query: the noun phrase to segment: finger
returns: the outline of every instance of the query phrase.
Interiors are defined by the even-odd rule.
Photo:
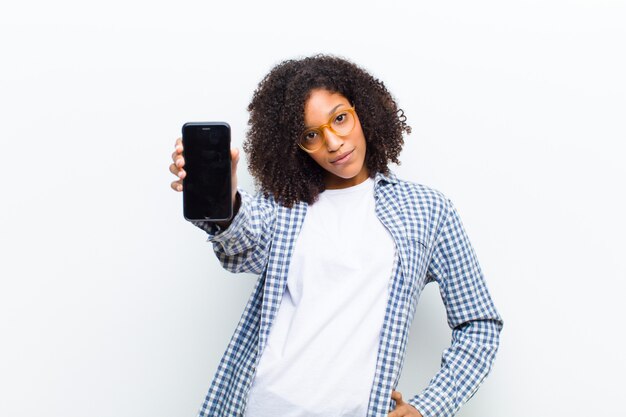
[[[183,150],[182,138],[177,138],[175,144],[175,150],[173,154],[173,156],[176,154],[182,154]]]
[[[182,154],[183,150],[183,148],[182,137],[181,139],[180,137],[176,139],[175,145],[175,149],[174,153],[177,154]]]
[[[401,392],[393,390],[391,395],[392,399],[396,401],[397,405],[402,404],[403,402],[402,396]]]
[[[169,165],[169,169],[171,173],[177,176],[178,176],[179,168],[173,163]]]
[[[239,160],[240,154],[239,149],[237,148],[232,148],[231,151],[232,170],[233,174],[236,172],[236,168]]]
[[[404,414],[403,415],[402,410],[396,409],[395,410],[388,413],[388,417],[402,417]]]
[[[237,188],[237,167],[239,159],[239,151],[237,148],[233,148],[232,150],[231,148],[231,175],[232,179],[233,197],[235,196]]]
[[[183,187],[182,186],[182,181],[178,180],[180,181],[175,181],[171,183],[171,188],[174,190],[179,192],[182,191]]]
[[[411,410],[406,404],[396,408],[388,414],[388,417],[396,417],[411,416]]]
[[[237,194],[237,186],[238,188],[237,179],[237,167],[239,160],[239,149],[234,147],[231,151],[231,183],[232,191],[231,189],[233,208],[233,213],[236,202]]]
[[[177,167],[182,167],[185,165],[185,161],[183,155],[176,152],[173,152],[171,158],[172,156],[172,160]]]
[[[176,165],[180,167],[184,166],[185,163],[184,158],[180,152],[174,151],[171,156],[172,160]]]
[[[186,176],[186,171],[183,169],[178,167],[177,165],[173,163],[174,164],[170,164],[169,169],[171,173],[177,176],[181,179],[185,178]]]

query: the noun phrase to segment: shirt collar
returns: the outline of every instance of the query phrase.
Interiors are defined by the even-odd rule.
[[[375,182],[375,188],[378,188],[380,182],[394,184],[398,183],[398,180],[396,176],[393,172],[389,170],[387,174],[384,174],[380,172],[376,173],[374,180]]]

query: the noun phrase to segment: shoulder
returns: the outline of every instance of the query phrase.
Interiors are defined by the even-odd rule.
[[[264,210],[275,210],[277,204],[274,198],[270,195],[268,196],[261,192],[251,193],[244,190],[238,187],[238,191],[242,199],[242,203],[250,204],[256,208]]]
[[[449,198],[440,191],[436,189],[426,185],[398,178],[391,172],[388,174],[376,174],[376,186],[380,188],[388,188],[405,210],[412,207],[427,211],[438,211],[445,212],[449,209],[450,203]]]
[[[410,239],[419,241],[426,246],[433,244],[447,220],[452,208],[452,204],[446,195],[439,190],[420,183],[399,179],[392,174],[377,175],[377,194],[379,194],[378,203],[384,206],[384,210],[394,212],[403,224]]]
[[[303,202],[296,203],[291,207],[284,206],[272,195],[259,192],[253,195],[240,189],[238,190],[242,196],[242,206],[251,219],[265,222],[274,223],[279,227],[289,230],[303,218],[306,212],[307,203]]]
[[[239,217],[243,218],[242,222],[247,223],[259,223],[266,224],[273,223],[276,216],[277,209],[277,205],[274,199],[259,192],[252,194],[240,188],[239,187],[238,192],[241,197],[241,204],[238,215],[236,216],[235,221]]]

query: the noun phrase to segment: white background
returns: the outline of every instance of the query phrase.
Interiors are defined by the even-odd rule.
[[[401,156],[403,164],[392,169],[401,177],[440,189],[456,203],[484,270],[490,290],[505,321],[501,346],[493,372],[459,417],[621,415],[626,361],[624,343],[625,220],[626,6],[623,1],[597,0],[377,2],[355,1],[277,2],[28,1],[0,6],[0,133],[3,175],[0,210],[0,415],[74,417],[195,416],[256,278],[231,275],[221,269],[202,233],[182,219],[181,195],[171,191],[168,167],[174,141],[185,121],[224,120],[232,124],[234,144],[240,147],[247,125],[246,107],[256,85],[272,66],[283,60],[324,51],[352,59],[384,81],[406,113],[413,130]],[[418,309],[400,388],[406,398],[419,392],[436,372],[450,335],[436,285],[426,289]],[[250,190],[254,187],[243,160],[240,171],[240,183]]]

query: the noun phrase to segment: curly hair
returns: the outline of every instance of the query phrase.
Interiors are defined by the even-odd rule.
[[[323,89],[343,95],[356,108],[367,145],[365,161],[370,177],[374,177],[377,172],[388,173],[388,162],[399,164],[398,156],[403,146],[403,132],[410,133],[411,129],[406,123],[406,117],[382,82],[351,62],[337,57],[325,55],[317,55],[297,60],[287,60],[274,67],[259,84],[248,107],[250,128],[247,132],[243,147],[248,157],[248,166],[257,186],[266,197],[273,196],[276,201],[289,208],[300,200],[312,204],[324,189],[324,169],[297,146],[298,137],[305,128],[304,117],[305,104],[313,89]]]

